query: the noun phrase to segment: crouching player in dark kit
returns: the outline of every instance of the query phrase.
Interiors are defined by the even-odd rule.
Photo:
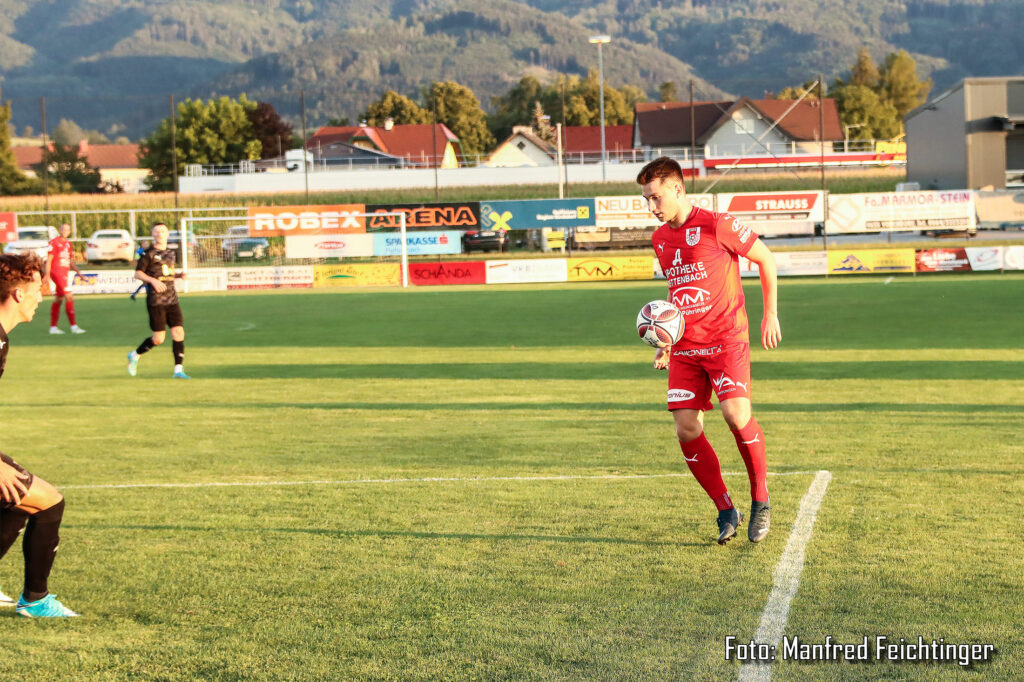
[[[668,409],[672,412],[682,452],[690,470],[718,508],[719,544],[724,544],[734,537],[744,517],[735,509],[722,477],[719,459],[703,432],[703,416],[712,406],[710,399],[713,390],[718,396],[724,419],[731,430],[748,472],[752,502],[747,536],[752,543],[762,541],[769,531],[769,500],[766,482],[766,456],[764,432],[752,414],[748,325],[737,257],[744,256],[759,266],[765,314],[760,328],[763,348],[774,349],[782,339],[777,308],[777,273],[774,257],[755,232],[726,213],[716,213],[692,206],[687,202],[680,165],[670,158],[662,157],[644,166],[637,179],[650,210],[664,224],[655,231],[651,241],[668,282],[671,300],[685,318],[684,337],[670,348],[658,348],[653,367],[668,370]]]
[[[145,339],[137,348],[128,354],[128,374],[136,376],[140,356],[164,342],[168,325],[171,331],[174,360],[173,379],[189,379],[183,368],[185,331],[183,325],[183,318],[174,282],[175,278],[184,274],[175,272],[176,253],[168,248],[169,227],[162,223],[155,223],[152,228],[153,243],[138,260],[134,277],[145,283],[147,290],[147,306],[150,328],[153,334]]]
[[[0,591],[0,607],[16,606],[17,615],[25,617],[71,617],[79,615],[64,606],[48,590],[48,581],[59,542],[59,530],[65,505],[63,497],[51,484],[27,471],[6,454],[0,453],[0,557],[4,556],[24,530],[23,549],[25,568],[24,590],[17,602]],[[44,264],[32,253],[0,255],[0,377],[4,371],[9,348],[8,332],[22,322],[30,322],[42,298],[41,272]]]

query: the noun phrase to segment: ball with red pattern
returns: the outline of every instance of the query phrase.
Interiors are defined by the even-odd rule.
[[[683,335],[684,327],[684,319],[679,310],[670,302],[663,300],[655,300],[644,305],[637,317],[637,330],[641,339],[650,346],[658,348],[670,346],[677,342]]]

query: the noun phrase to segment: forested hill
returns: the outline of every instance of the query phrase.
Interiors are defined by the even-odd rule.
[[[347,0],[62,0],[0,0],[0,89],[14,103],[14,126],[39,128],[39,98],[45,96],[51,121],[64,117],[103,132],[120,123],[131,137],[145,134],[166,111],[168,93],[180,97],[247,93],[251,99],[265,99],[294,119],[299,112],[298,91],[305,90],[311,124],[333,117],[355,117],[388,88],[417,98],[420,88],[433,80],[455,80],[473,89],[485,107],[524,75],[583,74],[597,65],[596,47],[587,43],[588,35],[608,32],[614,39],[605,49],[605,73],[611,85],[637,85],[655,99],[659,83],[673,80],[681,97],[692,77],[699,96],[757,95],[806,81],[821,71],[829,80],[848,71],[861,45],[867,45],[877,59],[899,48],[907,49],[940,90],[965,76],[1018,74],[1024,64],[1024,44],[1017,35],[1024,22],[1024,4],[1016,0],[699,0],[380,0],[370,3]]]

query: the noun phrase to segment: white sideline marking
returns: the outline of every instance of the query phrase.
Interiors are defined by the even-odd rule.
[[[311,485],[340,485],[420,483],[448,482],[457,483],[492,482],[508,481],[512,482],[590,480],[623,480],[690,477],[690,473],[666,473],[664,474],[649,474],[563,475],[488,477],[434,477],[412,478],[277,481],[202,482],[194,483],[141,483],[119,484],[71,485],[60,486],[60,490],[126,489],[131,488],[193,488],[216,487],[257,487]],[[768,476],[808,475],[815,472],[809,471],[795,471],[791,472],[768,472]],[[723,476],[747,476],[746,472],[723,472]]]
[[[256,324],[252,322],[248,322],[238,327],[237,326],[236,331],[248,331],[256,328]]]
[[[817,513],[832,476],[831,472],[822,470],[817,473],[802,501],[786,546],[774,572],[773,587],[754,638],[755,642],[777,647],[784,633],[791,603],[797,592],[804,563],[805,548],[810,540]],[[771,677],[771,666],[766,662],[742,665],[738,678],[740,682],[755,681],[768,681]],[[781,660],[781,652],[777,651],[777,660]]]
[[[884,281],[885,286],[886,285],[887,285],[893,281],[895,277],[891,276]]]

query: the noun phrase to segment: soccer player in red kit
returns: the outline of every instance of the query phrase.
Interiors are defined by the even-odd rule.
[[[723,480],[718,457],[703,433],[703,414],[712,408],[711,391],[717,394],[724,418],[732,432],[749,475],[752,503],[747,535],[751,542],[760,542],[769,532],[769,498],[766,483],[766,454],[764,433],[752,413],[750,395],[750,354],[747,317],[737,258],[744,256],[759,266],[765,314],[761,324],[761,342],[765,349],[775,349],[782,338],[777,309],[777,273],[774,257],[755,232],[729,215],[691,206],[686,198],[682,170],[676,161],[663,156],[647,164],[636,178],[651,211],[664,224],[653,233],[652,244],[668,283],[671,301],[685,317],[684,337],[670,348],[658,348],[654,360],[655,369],[668,369],[668,409],[672,412],[681,448],[688,467],[718,508],[719,544],[724,544],[734,537],[744,517],[735,508]]]
[[[76,324],[76,318],[73,295],[68,289],[67,279],[69,270],[73,270],[77,273],[82,274],[74,262],[73,247],[68,238],[71,232],[71,226],[65,222],[60,228],[60,235],[52,239],[49,243],[49,249],[43,273],[43,282],[52,281],[54,289],[55,299],[51,306],[50,317],[50,334],[61,334],[65,333],[58,326],[62,301],[64,302],[72,333],[79,334],[86,332]]]

